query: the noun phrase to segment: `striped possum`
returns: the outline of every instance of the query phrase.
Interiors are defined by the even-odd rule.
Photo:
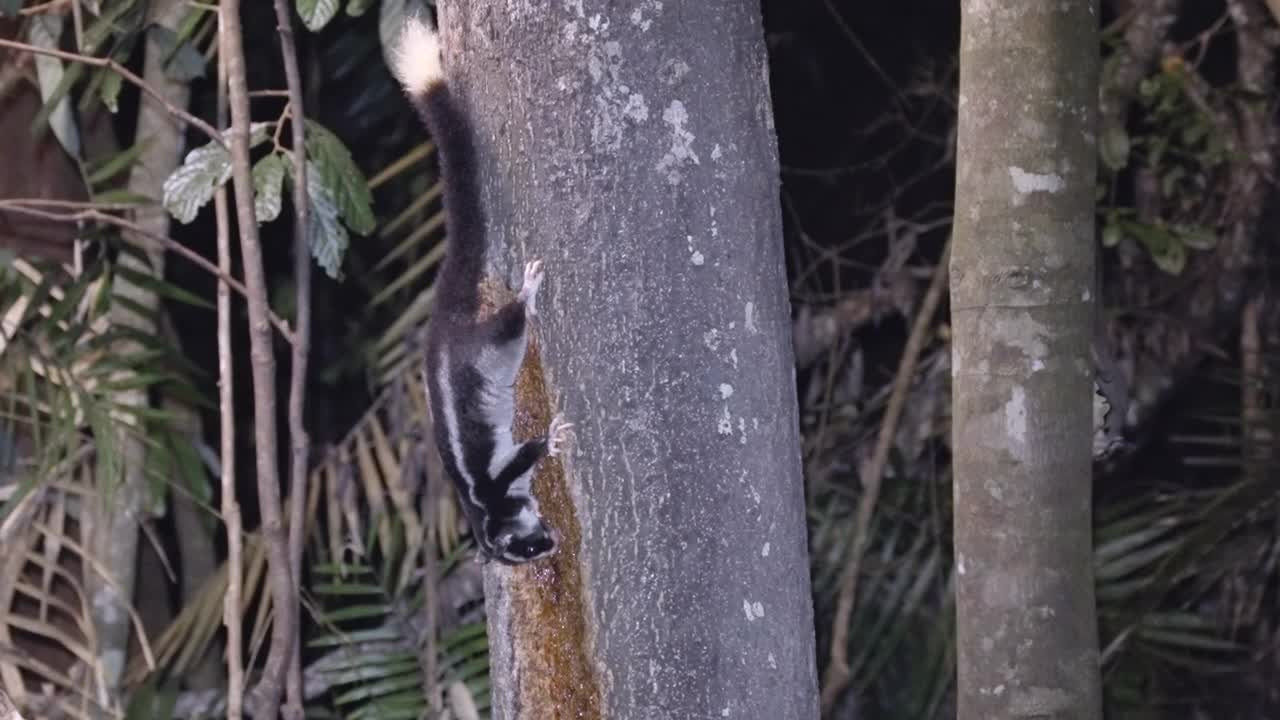
[[[480,292],[486,248],[486,223],[481,203],[473,127],[446,82],[438,34],[419,18],[409,19],[393,61],[393,70],[435,142],[443,180],[447,235],[446,254],[437,276],[435,306],[427,331],[425,370],[428,398],[434,420],[434,436],[444,465],[455,486],[479,550],[477,560],[521,564],[551,555],[559,544],[559,534],[545,522],[530,488],[535,467],[543,457],[559,455],[573,426],[556,414],[545,435],[516,444],[512,436],[515,379],[525,357],[529,321],[536,315],[536,299],[544,276],[541,260],[527,262],[518,295],[489,318],[479,320]]]

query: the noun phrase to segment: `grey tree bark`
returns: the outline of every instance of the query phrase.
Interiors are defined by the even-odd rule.
[[[778,164],[759,6],[726,0],[674,4],[652,0],[555,2],[454,0],[440,5],[448,75],[478,128],[492,267],[513,281],[523,260],[541,257],[547,271],[527,376],[520,382],[517,434],[541,432],[552,409],[576,423],[576,442],[562,463],[551,462],[534,483],[544,508],[566,539],[553,563],[486,570],[496,718],[817,718],[817,689],[796,400],[778,193]]]
[[[1091,535],[1091,366],[1089,345],[1095,289],[1094,197],[1098,68],[1098,0],[1029,3],[1016,0],[967,0],[963,1],[955,233],[952,260],[954,474],[959,718],[965,720],[1016,718],[1101,718],[1101,709]]]

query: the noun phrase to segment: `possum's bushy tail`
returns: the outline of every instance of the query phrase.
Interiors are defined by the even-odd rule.
[[[485,254],[485,220],[481,204],[473,126],[446,83],[442,61],[439,34],[416,16],[407,22],[393,60],[393,70],[435,142],[444,186],[444,206],[446,214],[447,252],[436,282],[436,306],[473,316],[478,307],[480,282]]]

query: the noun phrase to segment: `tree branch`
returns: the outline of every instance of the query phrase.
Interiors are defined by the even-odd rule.
[[[273,719],[277,716],[286,662],[292,653],[297,607],[296,586],[291,572],[288,542],[284,529],[277,461],[275,358],[269,330],[269,309],[264,264],[256,217],[249,149],[251,123],[239,0],[223,0],[219,10],[221,19],[220,50],[226,64],[232,127],[230,142],[232,177],[247,293],[252,366],[258,498],[262,517],[262,532],[267,548],[273,614],[271,646],[260,685],[261,717]]]
[[[293,187],[294,223],[294,268],[296,292],[296,323],[292,354],[288,418],[291,443],[289,514],[289,550],[293,577],[299,582],[302,576],[302,564],[310,441],[305,425],[306,384],[310,342],[312,278],[311,255],[308,242],[308,200],[306,174],[305,121],[302,86],[292,27],[289,3],[284,0],[274,0],[291,111],[292,153],[295,181]],[[301,622],[299,616],[296,621],[286,689],[288,699],[283,713],[288,720],[302,720],[304,703],[300,651]]]
[[[164,95],[152,87],[142,78],[110,58],[101,58],[53,49],[40,48],[29,44],[0,38],[0,46],[34,54],[45,55],[88,65],[107,68],[115,72],[160,104],[170,115],[196,127],[206,134],[215,142],[225,147],[226,144],[219,133],[209,124],[172,104]]]
[[[888,405],[880,427],[873,455],[859,473],[863,488],[857,511],[854,539],[846,565],[841,575],[841,583],[833,625],[830,657],[824,677],[821,699],[823,715],[828,714],[851,680],[851,671],[848,662],[848,633],[855,601],[861,561],[869,534],[871,520],[881,487],[881,479],[906,402],[918,359],[925,346],[927,335],[947,284],[951,240],[948,239],[914,323],[895,377]]]
[[[229,210],[225,185],[219,185],[214,194],[219,282],[217,288],[217,330],[219,385],[221,510],[227,536],[228,554],[226,564],[228,572],[228,586],[223,609],[223,622],[227,629],[226,660],[228,678],[227,695],[227,720],[242,720],[245,687],[243,655],[243,618],[241,613],[243,589],[243,551],[242,522],[237,494],[234,400],[234,376],[231,331],[230,284],[227,279],[232,277]],[[227,84],[225,55],[218,55],[216,121],[220,129],[225,127],[228,111]],[[224,32],[219,15],[219,37]]]

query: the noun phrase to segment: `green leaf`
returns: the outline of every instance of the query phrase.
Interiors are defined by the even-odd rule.
[[[1125,167],[1128,163],[1130,151],[1130,140],[1128,134],[1123,126],[1119,124],[1108,126],[1103,135],[1100,149],[1103,162],[1110,170],[1117,171]]]
[[[318,583],[312,588],[316,593],[333,596],[349,596],[364,595],[380,597],[384,594],[384,589],[379,585],[372,583],[362,583],[350,582],[348,583]]]
[[[1217,235],[1211,228],[1200,226],[1187,226],[1179,229],[1179,238],[1183,245],[1195,250],[1202,251],[1212,250],[1217,244]]]
[[[1139,85],[1139,93],[1142,98],[1146,100],[1150,100],[1155,98],[1159,94],[1161,87],[1160,83],[1156,77],[1143,78]]]
[[[34,59],[41,96],[47,106],[52,108],[48,112],[48,124],[62,147],[73,157],[79,157],[80,139],[66,94],[69,89],[71,77],[64,83],[64,69],[60,59],[39,54]],[[30,44],[47,49],[57,49],[63,26],[63,18],[59,15],[37,15],[31,18],[29,29]]]
[[[165,59],[164,72],[167,77],[178,82],[187,82],[205,76],[205,58],[190,42],[182,40],[174,30],[159,24],[152,24],[148,30],[149,37],[161,51]]]
[[[349,237],[345,229],[339,221],[339,211],[335,198],[326,184],[321,173],[316,171],[315,165],[309,163],[307,174],[307,190],[309,198],[308,229],[308,241],[313,257],[332,279],[342,279],[341,263],[349,242]]]
[[[1158,268],[1171,275],[1180,275],[1186,265],[1187,255],[1184,245],[1175,238],[1171,239],[1162,253],[1152,253],[1152,258]]]
[[[372,196],[365,177],[340,139],[318,123],[307,121],[306,152],[312,164],[307,167],[309,176],[316,168],[330,190],[341,216],[352,230],[361,235],[367,234],[375,228],[376,220],[372,211]]]
[[[358,17],[364,14],[373,4],[373,0],[350,0],[346,8],[346,15],[353,17]]]
[[[1103,246],[1107,248],[1112,248],[1118,245],[1124,234],[1118,224],[1113,222],[1107,224],[1103,230],[1101,238]]]
[[[1206,136],[1207,136],[1212,128],[1209,122],[1199,117],[1195,117],[1191,123],[1182,129],[1181,134],[1183,143],[1189,146],[1194,145]]]
[[[339,0],[297,0],[296,5],[297,10],[307,28],[313,32],[321,30],[336,14],[340,5]]]
[[[1164,155],[1168,148],[1169,143],[1168,138],[1158,135],[1151,137],[1148,150],[1147,163],[1152,167],[1158,167],[1162,165]]]
[[[320,617],[323,622],[332,623],[339,623],[354,620],[383,618],[391,612],[391,608],[386,605],[356,605],[338,609],[324,614]]]
[[[85,28],[81,52],[88,54],[95,53],[103,41],[130,25],[132,19],[127,16],[132,14],[139,17],[146,11],[146,7],[134,7],[139,4],[134,0],[125,0],[109,4],[107,9]],[[127,40],[124,44],[129,45]]]
[[[1161,176],[1160,182],[1161,186],[1161,192],[1164,197],[1171,197],[1177,188],[1177,184],[1185,175],[1185,170],[1180,166],[1175,165]]]
[[[226,148],[211,141],[190,151],[182,163],[164,182],[162,203],[175,219],[184,224],[189,223],[195,218],[201,208],[212,199],[215,189],[227,181],[231,174],[230,154]],[[250,148],[254,147],[267,139],[270,122],[251,123],[250,132]],[[231,128],[222,133],[223,141],[229,143]]]
[[[89,163],[86,169],[88,176],[88,181],[91,186],[97,186],[117,176],[123,171],[130,168],[150,142],[150,138],[145,138],[129,148],[109,156],[105,160]]]
[[[86,69],[92,76],[80,94],[79,108],[82,114],[93,111],[95,102],[100,102],[112,113],[118,112],[118,98],[122,85],[123,78],[113,69],[106,67]],[[132,33],[118,39],[106,57],[118,62],[127,63],[132,55],[140,34]],[[88,46],[87,38],[83,44]],[[88,49],[81,52],[89,53]]]
[[[122,85],[122,76],[112,70],[103,68],[104,75],[99,92],[104,104],[113,115],[118,111],[118,98]]]
[[[183,162],[163,183],[163,205],[179,223],[187,224],[195,219],[200,209],[212,199],[215,189],[226,181],[231,175],[230,155],[227,149],[211,140],[208,144],[195,148],[187,154]]]
[[[257,220],[260,224],[272,221],[278,217],[282,206],[282,186],[286,168],[282,157],[275,152],[262,158],[253,168],[253,182],[255,194],[255,212]]]
[[[1155,265],[1168,274],[1179,275],[1185,267],[1187,258],[1186,248],[1176,235],[1164,226],[1133,222],[1127,224],[1127,230],[1147,248]]]
[[[207,299],[172,283],[164,281],[149,273],[138,271],[124,265],[118,265],[115,269],[116,274],[127,281],[167,298],[194,306],[214,310],[215,306]]]
[[[202,8],[193,6],[179,24],[176,30],[176,37],[178,41],[183,42],[188,41],[209,23],[216,22],[216,12],[210,12],[211,8]]]

